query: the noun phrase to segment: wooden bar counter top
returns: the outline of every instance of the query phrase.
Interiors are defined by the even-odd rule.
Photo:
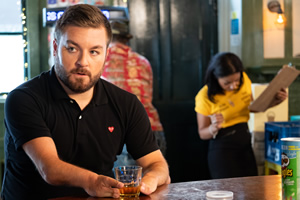
[[[176,183],[172,183],[169,185],[164,185],[160,187],[152,194],[148,196],[142,194],[137,198],[126,198],[126,200],[206,200],[206,192],[211,191],[217,190],[221,190],[232,191],[234,200],[281,200],[282,196],[281,175],[270,175],[266,176],[259,176],[251,177],[233,178],[221,179],[207,180],[187,182]],[[103,198],[81,197],[63,197],[61,198],[50,199],[53,200],[111,200],[114,198]]]

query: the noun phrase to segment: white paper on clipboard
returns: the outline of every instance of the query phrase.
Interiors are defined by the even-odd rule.
[[[261,94],[257,99],[253,101],[249,108],[252,111],[259,112],[263,112],[267,110],[272,101],[275,97],[276,93],[282,88],[286,88],[297,78],[300,73],[300,71],[292,67],[286,67],[281,69],[281,70],[273,79],[269,84],[268,86]]]

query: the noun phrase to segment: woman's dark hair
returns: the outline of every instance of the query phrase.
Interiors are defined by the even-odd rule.
[[[208,87],[208,92],[207,92],[209,100],[213,102],[214,102],[214,95],[219,94],[224,94],[224,92],[223,88],[219,85],[218,78],[222,78],[233,74],[239,72],[241,73],[240,79],[240,83],[238,88],[237,91],[239,90],[243,83],[243,73],[244,69],[243,65],[241,61],[235,54],[228,52],[224,52],[214,55],[210,62],[206,72],[205,83]]]

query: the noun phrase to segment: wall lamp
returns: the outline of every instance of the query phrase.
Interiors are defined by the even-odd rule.
[[[281,6],[279,2],[277,1],[269,1],[268,6],[269,11],[272,12],[276,12],[278,15],[275,23],[280,24],[284,24],[286,23],[286,19],[281,8]]]

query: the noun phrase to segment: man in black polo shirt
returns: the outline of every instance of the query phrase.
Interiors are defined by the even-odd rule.
[[[19,86],[8,95],[5,105],[5,123],[6,127],[5,142],[5,170],[1,196],[3,200],[14,199],[45,199],[57,197],[79,195],[87,195],[99,197],[119,197],[119,189],[124,185],[112,178],[112,168],[117,155],[121,153],[123,145],[126,143],[128,151],[144,170],[143,174],[141,192],[145,194],[150,194],[156,190],[157,186],[170,183],[168,166],[157,145],[154,137],[151,133],[151,126],[143,106],[135,96],[99,78],[101,74],[106,55],[108,45],[111,39],[111,29],[108,21],[98,8],[84,4],[79,4],[68,8],[57,22],[53,44],[53,52],[55,64],[50,71],[46,72]]]

